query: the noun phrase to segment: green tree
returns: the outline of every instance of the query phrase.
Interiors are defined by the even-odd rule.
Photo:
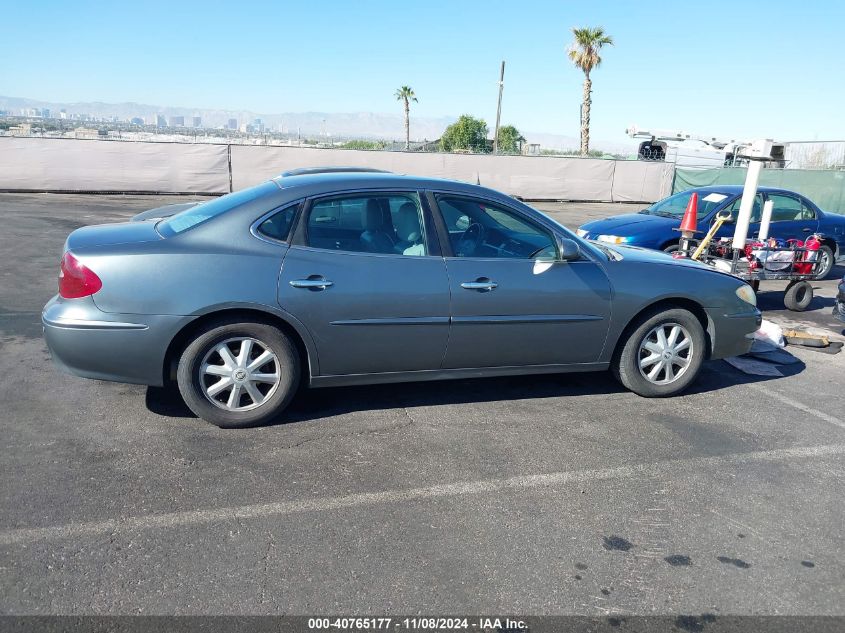
[[[447,127],[440,140],[442,150],[448,152],[463,150],[478,153],[484,153],[488,152],[487,143],[488,128],[485,121],[468,115],[462,115],[455,123]]]
[[[383,150],[386,146],[386,142],[382,141],[375,141],[354,139],[348,141],[342,145],[342,149],[365,150]]]
[[[396,90],[394,95],[397,100],[403,101],[404,109],[404,114],[405,134],[406,138],[405,149],[410,150],[410,136],[409,123],[410,101],[417,102],[418,101],[412,88],[408,86],[402,86]]]
[[[513,125],[508,125],[499,128],[498,143],[498,152],[504,154],[519,154],[521,150],[521,142],[525,140],[517,129]]]
[[[568,56],[575,66],[581,69],[585,76],[583,87],[583,100],[581,112],[581,153],[584,157],[589,154],[589,133],[592,83],[590,77],[591,71],[599,66],[602,60],[600,54],[601,48],[605,45],[614,45],[611,37],[605,33],[602,27],[572,28],[574,39],[568,50]]]

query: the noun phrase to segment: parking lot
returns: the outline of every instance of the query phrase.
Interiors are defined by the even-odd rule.
[[[788,348],[802,362],[785,367],[782,379],[744,375],[722,361],[710,362],[689,394],[668,400],[646,400],[625,391],[608,374],[576,374],[326,389],[298,394],[286,419],[274,426],[227,432],[194,418],[176,396],[163,389],[89,381],[55,371],[41,336],[40,309],[55,291],[61,245],[70,230],[88,224],[122,220],[143,209],[188,199],[184,197],[0,194],[2,271],[0,280],[0,387],[3,485],[0,489],[0,609],[7,614],[136,614],[493,613],[609,615],[616,614],[815,614],[845,614],[845,545],[842,540],[845,469],[845,356]],[[811,312],[785,313],[776,284],[765,285],[760,300],[770,319],[823,329],[842,340],[842,326],[830,317],[836,281],[819,282]],[[619,205],[542,204],[537,206],[572,228],[593,217],[624,211]]]

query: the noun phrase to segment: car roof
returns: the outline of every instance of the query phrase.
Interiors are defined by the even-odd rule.
[[[375,168],[366,167],[344,166],[323,166],[321,167],[313,167],[297,168],[283,172],[277,177],[288,177],[300,175],[307,175],[323,173],[340,173],[344,172],[351,173],[392,173],[388,171]]]
[[[498,197],[509,198],[506,194],[475,184],[454,180],[418,176],[373,170],[340,171],[332,168],[317,168],[301,172],[283,174],[271,180],[282,190],[299,189],[309,189],[309,195],[322,191],[329,192],[350,189],[392,188],[397,187],[421,189],[444,189],[452,191],[481,192]]]
[[[712,185],[710,186],[693,188],[686,191],[691,191],[701,193],[711,193],[715,192],[729,194],[742,194],[744,187],[743,185]],[[761,186],[756,189],[760,192],[777,192],[796,193],[796,195],[801,195],[793,191],[780,188]]]

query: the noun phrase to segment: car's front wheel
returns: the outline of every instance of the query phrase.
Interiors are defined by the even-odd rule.
[[[678,308],[654,310],[644,315],[633,325],[615,357],[612,366],[613,373],[626,388],[644,397],[666,397],[680,393],[694,381],[700,370],[707,352],[705,332],[699,320],[689,311]]]
[[[182,353],[178,366],[177,379],[180,392],[187,405],[197,416],[222,428],[240,428],[265,424],[277,418],[288,405],[298,387],[300,376],[300,360],[295,346],[283,332],[269,324],[220,320],[209,324],[198,332]]]

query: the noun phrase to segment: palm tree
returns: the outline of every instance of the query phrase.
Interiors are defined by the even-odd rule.
[[[580,151],[582,156],[586,156],[589,151],[589,135],[591,96],[591,85],[590,72],[599,66],[602,60],[599,54],[603,45],[614,45],[611,37],[605,33],[602,27],[586,28],[573,28],[574,41],[570,46],[568,52],[569,59],[584,72],[585,77],[583,87],[583,100],[581,114],[581,142]]]
[[[406,138],[405,149],[410,150],[409,112],[410,108],[410,101],[417,102],[418,101],[412,88],[408,86],[403,86],[396,90],[395,95],[396,99],[404,102],[404,112],[405,134]]]

